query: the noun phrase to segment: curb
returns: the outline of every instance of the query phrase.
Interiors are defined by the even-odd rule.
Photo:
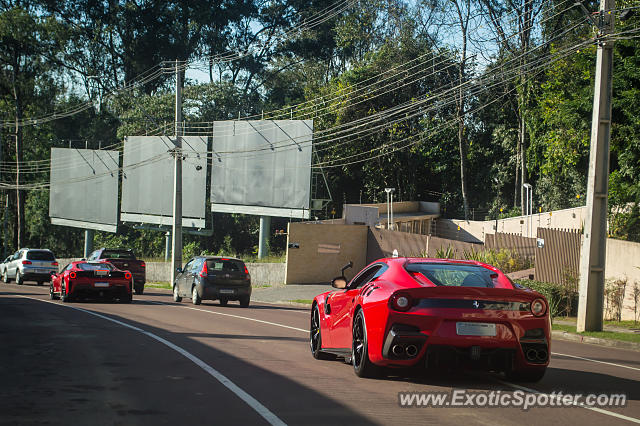
[[[576,342],[596,345],[610,347],[626,349],[640,352],[640,343],[630,342],[610,339],[606,339],[576,334],[558,330],[552,330],[552,337],[557,339]]]

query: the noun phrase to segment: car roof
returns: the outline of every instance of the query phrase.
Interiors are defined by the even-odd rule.
[[[240,261],[242,262],[244,260],[235,257],[223,256],[195,256],[195,258],[204,258],[208,260],[223,260],[221,259],[228,260]]]

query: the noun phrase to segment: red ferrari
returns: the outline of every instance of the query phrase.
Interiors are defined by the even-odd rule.
[[[132,300],[132,274],[128,271],[123,271],[118,269],[110,263],[102,262],[77,261],[69,264],[59,273],[52,276],[50,288],[50,299],[62,298],[63,303],[82,298],[104,298],[117,299],[121,302],[129,304]]]
[[[311,354],[317,359],[327,359],[337,355],[351,360],[356,374],[361,377],[371,377],[379,373],[380,367],[470,368],[504,372],[510,380],[539,381],[543,376],[549,362],[550,344],[550,322],[547,300],[539,293],[515,284],[498,269],[480,262],[442,259],[415,258],[389,258],[376,261],[366,267],[349,282],[344,276],[345,269],[352,266],[351,262],[342,269],[342,276],[334,279],[331,285],[337,289],[316,296],[312,304],[310,331]]]

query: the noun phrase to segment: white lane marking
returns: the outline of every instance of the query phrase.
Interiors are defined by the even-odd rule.
[[[294,327],[272,322],[242,316],[224,313],[218,312],[202,309],[190,307],[182,305],[177,305],[165,303],[161,302],[149,301],[149,303],[171,307],[174,307],[194,310],[216,315],[224,316],[256,322],[279,327],[290,329],[306,333],[309,333],[309,330]]]
[[[595,407],[591,407],[581,403],[575,406],[590,410],[606,415],[614,417],[631,422],[640,424],[640,419],[635,418],[627,416],[614,412]],[[551,394],[535,390],[536,389],[529,388],[508,382],[496,379],[496,381],[507,386],[527,392],[531,393],[538,394],[546,395],[552,398]]]
[[[552,355],[559,356],[574,358],[592,362],[604,364],[618,367],[625,368],[633,370],[640,371],[640,368],[619,364],[592,359],[573,355],[558,353],[552,352]]]
[[[65,307],[73,309],[107,320],[143,334],[165,345],[179,353],[197,365],[231,391],[259,414],[272,425],[283,426],[288,426],[267,408],[225,376],[207,364],[199,358],[182,348],[161,337],[137,327],[97,313],[77,307],[71,306],[27,296],[20,296],[25,298],[53,304],[57,306]]]

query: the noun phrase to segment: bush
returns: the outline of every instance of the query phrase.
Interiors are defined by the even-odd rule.
[[[464,259],[477,261],[489,264],[499,269],[505,273],[513,272],[528,269],[533,267],[533,262],[529,259],[520,255],[516,251],[512,251],[507,249],[501,249],[497,251],[493,249],[476,251],[473,247],[470,251],[464,251]]]
[[[567,306],[573,306],[573,298],[577,297],[577,292],[572,291],[568,291],[567,287],[559,284],[529,280],[516,280],[517,283],[522,286],[536,291],[542,294],[546,298],[549,305],[549,310],[552,322],[554,317],[558,317],[561,312],[567,312]]]

